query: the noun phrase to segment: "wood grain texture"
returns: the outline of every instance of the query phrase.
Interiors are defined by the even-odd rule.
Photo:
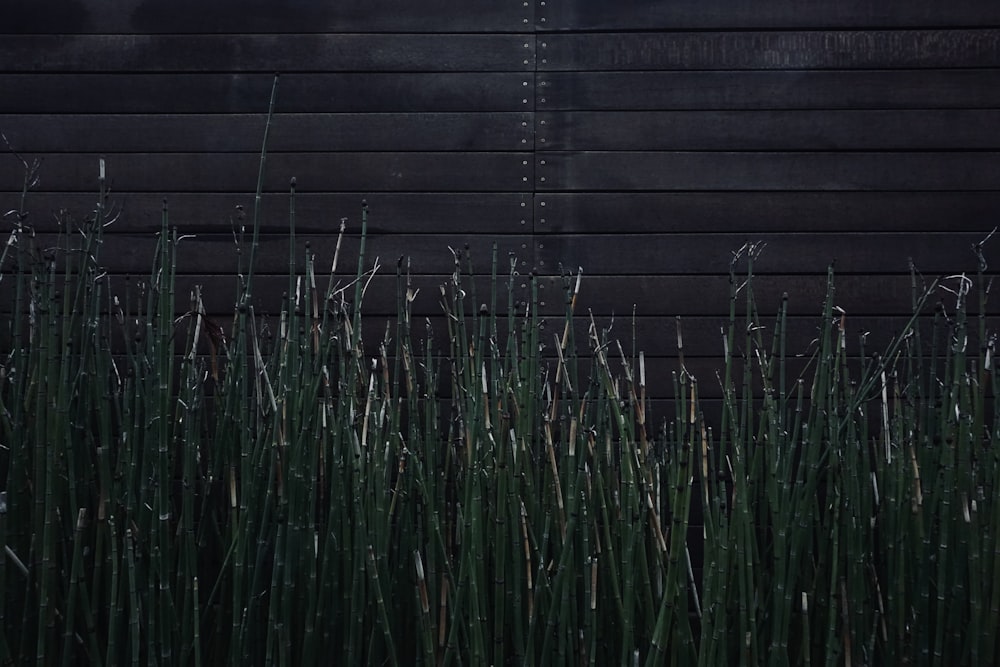
[[[591,311],[600,316],[615,314],[624,321],[634,313],[639,316],[708,316],[723,319],[728,316],[731,288],[728,275],[711,274],[699,275],[590,275],[585,273],[576,311],[582,313]],[[835,304],[844,309],[848,316],[907,316],[912,314],[914,287],[910,275],[835,275]],[[827,291],[827,275],[757,275],[753,282],[755,299],[760,312],[777,314],[784,295],[788,294],[788,313],[794,315],[818,316],[821,312]],[[565,295],[560,277],[548,275],[539,278],[544,314],[559,316],[565,313]],[[930,301],[940,300],[951,308],[955,302],[953,294],[940,288]],[[931,285],[933,276],[918,276],[916,283],[919,294]],[[956,268],[974,272],[976,267],[974,258]],[[946,284],[953,289],[957,282],[953,280]],[[995,268],[988,276],[996,275]]]
[[[219,273],[205,274],[178,274],[175,285],[175,308],[180,314],[189,311],[192,291],[199,286],[206,313],[221,323],[232,319],[241,293],[237,276]],[[394,258],[377,273],[368,285],[362,304],[367,343],[376,350],[388,323],[395,329],[399,303],[399,283],[396,277],[396,266]],[[444,320],[440,289],[450,281],[450,273],[412,274],[409,282],[416,296],[411,305],[412,315],[417,319],[412,324],[415,340],[427,339],[427,324],[440,350],[447,345],[447,325]],[[256,315],[273,319],[279,315],[288,286],[288,279],[285,275],[261,274],[254,277],[252,304]],[[108,292],[123,300],[129,295],[134,301],[143,283],[148,283],[148,269],[131,274],[120,273],[109,276]],[[353,283],[357,262],[357,256],[346,256],[335,277],[334,299],[352,301],[354,296]],[[467,288],[475,282],[479,299],[475,302],[470,298],[464,301],[466,315],[478,314],[482,304],[489,301],[489,279],[481,274],[474,279],[462,278]],[[317,268],[317,285],[325,297],[328,281],[329,265]],[[473,252],[473,261],[487,271],[490,259],[489,254]],[[527,292],[518,283],[513,286],[516,301],[521,302]],[[498,303],[506,310],[507,285],[505,281]],[[402,285],[405,293],[406,278],[404,274]],[[299,274],[304,274],[304,268],[300,263]],[[272,328],[277,323],[271,319]]]
[[[911,261],[918,270],[932,275],[977,269],[972,246],[983,239],[990,230],[979,233],[944,232],[906,233],[817,233],[804,230],[798,233],[768,234],[707,234],[694,232],[669,234],[552,235],[538,241],[536,259],[540,270],[550,271],[557,267],[582,267],[591,275],[669,274],[674,275],[716,274],[727,271],[731,258],[748,241],[764,245],[764,252],[754,265],[755,274],[822,274],[833,264],[838,274],[856,274],[876,276],[880,274],[904,274],[909,271]],[[987,249],[987,259],[1000,264],[1000,248]]]
[[[601,326],[614,314],[619,336],[644,338],[657,401],[673,394],[671,375],[678,367],[673,315],[685,316],[686,356],[718,414],[719,327],[729,309],[731,253],[749,240],[768,245],[756,266],[755,293],[762,313],[774,314],[788,293],[791,347],[808,351],[826,293],[826,266],[836,259],[836,304],[846,310],[853,343],[864,329],[875,346],[906,322],[913,296],[909,259],[928,275],[977,270],[971,245],[985,237],[1000,214],[1000,5],[974,0],[898,0],[807,3],[785,0],[529,0],[425,0],[266,1],[63,0],[47,3],[10,0],[0,34],[0,129],[26,159],[43,158],[39,183],[29,198],[29,224],[51,242],[58,210],[80,219],[94,206],[98,156],[104,154],[121,215],[107,233],[103,256],[116,281],[149,272],[163,197],[183,239],[179,258],[178,309],[195,285],[203,285],[210,313],[230,315],[239,280],[233,232],[249,224],[264,120],[274,70],[282,73],[269,144],[255,308],[274,314],[287,288],[288,179],[296,176],[299,272],[307,241],[325,271],[342,217],[348,230],[337,279],[349,283],[355,271],[361,198],[370,204],[368,265],[378,256],[382,265],[363,306],[380,332],[397,307],[396,261],[406,257],[420,293],[413,311],[441,325],[440,288],[454,267],[450,248],[470,247],[480,296],[486,293],[493,242],[499,243],[500,274],[515,270],[514,289],[523,309],[534,269],[546,328],[556,327],[566,304],[560,270],[585,269],[577,313],[593,312]],[[0,210],[18,208],[23,167],[9,155],[0,155]],[[955,296],[942,288],[932,298],[950,308]],[[1000,260],[987,244],[988,272]]]
[[[986,150],[1000,147],[1000,111],[959,109],[939,110],[786,110],[542,112],[536,115],[536,145],[539,150],[708,150],[747,150],[752,151],[815,150]]]
[[[634,190],[638,191],[729,190],[993,190],[1000,189],[1000,152],[700,152],[580,152],[541,153],[537,159],[536,179],[539,191],[597,191]]]
[[[271,150],[311,152],[355,151],[524,151],[533,144],[532,115],[525,112],[474,112],[468,113],[283,113],[273,117],[268,141]],[[11,145],[21,152],[152,152],[166,150],[184,152],[246,152],[259,150],[267,114],[203,114],[0,114],[0,125]]]
[[[683,369],[697,380],[697,392],[700,399],[719,399],[723,398],[722,383],[726,368],[721,355],[710,358],[685,359]],[[647,394],[662,398],[676,398],[677,394],[674,390],[673,376],[682,374],[681,366],[676,358],[646,357]],[[787,388],[794,392],[798,381],[802,379],[806,396],[815,374],[815,361],[808,356],[787,358],[785,367]],[[749,380],[750,392],[748,397],[744,387],[746,372],[741,358],[733,367],[731,379],[739,396],[760,399],[765,394],[759,365],[753,363]],[[848,358],[848,367],[851,378],[860,379],[871,360]],[[660,413],[650,423],[656,424],[665,418],[672,421],[674,413]],[[611,367],[621,377],[625,376],[621,363]],[[707,422],[717,428],[718,421]],[[672,406],[668,403],[663,406],[669,410]],[[683,390],[689,396],[690,388]]]
[[[375,234],[410,234],[428,231],[435,233],[514,234],[530,233],[532,225],[531,195],[526,193],[408,193],[386,192],[298,193],[295,200],[296,226],[301,234],[336,234],[343,218],[351,234],[359,230],[362,200],[369,204],[369,230]],[[255,194],[247,189],[239,193],[112,193],[111,206],[121,213],[109,231],[154,234],[161,229],[162,203],[166,197],[170,219],[189,233],[227,233],[241,225],[249,225],[254,208]],[[39,231],[55,231],[60,210],[76,220],[84,220],[96,208],[96,193],[60,193],[29,193],[25,206],[31,226]],[[286,193],[271,193],[263,195],[261,205],[262,233],[281,234],[288,230],[289,198]],[[0,192],[0,213],[21,209],[21,192]]]
[[[545,71],[704,70],[779,70],[1000,67],[1000,30],[983,28],[958,30],[764,31],[621,33],[586,33],[545,35],[538,42],[538,68]]]
[[[297,177],[302,192],[368,191],[373,192],[407,191],[506,192],[530,190],[532,175],[530,154],[490,152],[486,153],[450,152],[418,153],[269,153],[264,188],[271,192],[287,190],[290,177]],[[115,153],[105,156],[109,181],[117,192],[244,192],[255,187],[258,175],[259,153],[169,153]],[[98,174],[98,154],[62,153],[43,163],[38,190],[68,192],[95,191]],[[0,187],[10,191],[20,186],[23,169],[16,160],[0,161]]]
[[[208,4],[197,0],[58,0],[43,4],[28,0],[10,0],[6,5],[3,32],[34,34],[92,33],[101,34],[217,33],[440,32],[529,32],[533,30],[533,3],[487,0],[422,0],[419,4],[402,0],[339,0],[335,3],[318,0],[216,0]]]
[[[224,113],[229,114],[266,113],[273,81],[272,74],[233,73],[145,74],[123,73],[90,73],[68,74],[49,73],[45,74],[0,74],[0,113],[10,114],[117,113]],[[312,74],[289,74],[281,78],[277,108],[279,113],[391,112],[436,112],[523,111],[532,109],[533,101],[524,73],[316,73]]]
[[[769,192],[546,193],[534,195],[536,233],[574,233],[578,234],[663,232],[750,233],[815,231],[820,232],[939,232],[943,230],[984,233],[993,228],[1000,212],[1000,192],[857,192],[798,192],[777,191]]]
[[[623,0],[614,4],[598,0],[549,0],[537,9],[536,24],[543,30],[640,30],[663,29],[669,30],[756,29],[787,29],[938,27],[987,25],[1000,23],[1000,8],[992,3],[975,0],[958,0],[943,4],[934,0],[885,0],[875,3],[864,0],[849,0],[805,4],[791,0]]]
[[[633,346],[649,357],[680,358],[677,333],[680,328],[684,359],[710,357],[721,358],[724,353],[723,337],[728,328],[728,316],[700,316],[679,318],[664,316],[630,317],[627,312],[613,317],[606,315],[595,317],[594,322],[599,332],[607,331],[609,339],[618,341],[627,355],[633,355]],[[899,335],[910,323],[909,316],[848,316],[843,319],[846,351],[851,357],[885,351],[894,337]],[[816,315],[801,315],[788,317],[783,331],[788,357],[808,354],[823,330],[823,320],[818,309]],[[763,312],[756,325],[767,352],[771,354],[771,341],[778,334],[776,312]],[[587,354],[589,318],[579,316],[574,319],[573,331],[580,354]],[[925,336],[924,343],[929,344],[934,316],[929,312],[915,324]],[[741,355],[746,350],[745,333],[741,319],[734,352]],[[554,331],[562,330],[562,318],[552,317],[545,325]],[[841,322],[839,315],[835,320],[836,332],[840,331]]]
[[[534,69],[534,40],[521,35],[419,34],[274,34],[177,35],[131,34],[127,35],[12,35],[0,40],[0,71],[35,72],[316,72],[526,72]]]
[[[461,254],[464,271],[466,246],[473,266],[484,276],[488,276],[492,261],[492,246],[496,243],[501,273],[508,274],[509,256],[518,257],[528,249],[528,237],[513,235],[480,235],[468,233],[444,234],[369,234],[366,244],[366,270],[372,269],[377,258],[383,274],[395,275],[397,262],[409,260],[412,274],[447,276],[456,269],[452,248]],[[240,245],[233,233],[190,235],[179,221],[175,228],[183,238],[178,245],[176,269],[179,274],[200,274],[209,269],[229,281],[240,272],[240,262],[245,272],[251,237],[248,231]],[[103,239],[100,258],[103,267],[108,273],[148,275],[156,252],[157,238],[151,234],[109,233]],[[288,275],[291,238],[286,234],[261,234],[256,252],[257,270],[260,274]],[[294,241],[299,272],[304,273],[306,252],[314,256],[318,273],[326,275],[336,254],[337,234],[299,234]],[[344,237],[340,251],[345,263],[339,267],[346,283],[352,280],[356,273],[361,234],[355,232]],[[38,234],[38,248],[55,247],[58,239],[53,234]],[[436,301],[440,296],[430,295]]]
[[[598,110],[847,109],[972,109],[1000,107],[1000,71],[994,69],[926,70],[785,71],[594,72],[553,72],[539,76],[536,105],[537,110]]]

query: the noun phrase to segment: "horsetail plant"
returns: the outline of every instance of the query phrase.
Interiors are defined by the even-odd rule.
[[[718,377],[695,377],[685,364],[682,319],[677,321],[677,367],[670,377],[651,377],[639,340],[625,346],[580,309],[586,294],[582,270],[564,276],[565,314],[555,327],[540,316],[537,277],[521,292],[515,263],[494,252],[486,283],[471,270],[471,249],[453,250],[454,270],[437,295],[417,294],[405,257],[397,263],[395,320],[379,331],[362,308],[380,265],[365,246],[369,209],[363,206],[357,269],[341,271],[344,221],[332,259],[296,239],[295,182],[290,183],[288,282],[276,319],[261,316],[252,287],[260,218],[255,212],[248,265],[241,266],[229,331],[209,317],[200,287],[177,295],[177,259],[188,241],[173,227],[166,206],[148,279],[117,282],[103,273],[100,253],[105,229],[115,217],[102,167],[96,212],[80,223],[64,217],[56,248],[40,246],[21,205],[2,259],[0,286],[10,292],[0,383],[0,615],[0,658],[6,664],[222,664],[621,665],[960,664],[995,663],[1000,633],[1000,470],[995,340],[986,320],[988,279],[982,246],[976,247],[977,275],[945,277],[928,285],[913,271],[913,317],[897,338],[877,355],[847,335],[850,316],[838,308],[832,272],[815,340],[802,365],[787,345],[788,300],[773,314],[761,314],[752,285],[762,247],[750,244],[734,255],[729,321],[723,332]],[[445,331],[414,323],[413,302],[438,297]],[[706,417],[702,389],[717,381],[724,399],[720,418]],[[672,404],[658,420],[647,397],[650,387],[672,390]]]

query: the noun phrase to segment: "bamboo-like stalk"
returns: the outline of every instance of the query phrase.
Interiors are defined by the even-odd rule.
[[[1000,458],[994,450],[1000,404],[989,318],[985,290],[962,275],[914,286],[910,324],[876,357],[845,334],[851,317],[837,308],[832,272],[805,373],[792,377],[787,297],[774,314],[762,316],[752,287],[761,247],[748,245],[733,259],[730,322],[723,333],[722,418],[713,424],[702,412],[705,381],[690,374],[678,321],[678,369],[668,377],[651,377],[633,324],[631,347],[578,312],[587,297],[582,271],[562,278],[566,305],[555,335],[544,333],[535,275],[522,302],[515,262],[503,278],[495,247],[486,286],[471,268],[472,249],[454,253],[455,271],[441,292],[447,342],[441,346],[412,323],[413,288],[408,264],[398,263],[396,320],[369,348],[363,301],[379,262],[366,263],[368,208],[362,210],[360,263],[341,285],[338,242],[325,289],[318,286],[312,247],[297,248],[294,181],[290,186],[288,288],[274,323],[256,314],[251,257],[227,333],[212,322],[199,287],[177,318],[174,286],[182,237],[165,214],[150,276],[113,295],[100,276],[101,229],[111,218],[101,180],[101,208],[78,228],[63,219],[56,254],[39,254],[24,224],[0,264],[22,312],[11,312],[11,350],[0,363],[0,460],[5,506],[0,512],[0,658],[14,664],[227,663],[316,665],[341,654],[352,664],[673,664],[989,664],[997,658],[1000,611]],[[647,397],[653,390],[675,390],[661,429]],[[946,298],[935,316],[921,315],[935,294]]]

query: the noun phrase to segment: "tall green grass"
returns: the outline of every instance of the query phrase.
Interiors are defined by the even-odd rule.
[[[887,349],[874,351],[848,336],[831,277],[807,371],[793,377],[785,342],[786,312],[760,313],[752,292],[756,245],[736,254],[729,328],[721,333],[718,378],[695,378],[683,365],[683,323],[678,321],[679,364],[672,377],[647,377],[640,341],[624,346],[576,310],[585,279],[565,276],[565,318],[541,323],[534,277],[526,303],[514,295],[515,267],[495,251],[488,275],[475,276],[466,252],[454,251],[455,271],[437,295],[415,294],[406,265],[397,266],[397,314],[390,328],[369,332],[363,306],[376,265],[362,246],[359,258],[319,257],[295,239],[294,183],[290,191],[288,289],[275,322],[256,313],[252,253],[237,282],[230,330],[208,321],[200,292],[175,293],[176,257],[185,250],[166,208],[150,275],[116,292],[102,272],[101,237],[111,215],[102,173],[99,206],[87,221],[64,224],[57,249],[39,247],[23,215],[16,217],[0,283],[11,299],[0,387],[0,542],[0,658],[5,664],[466,665],[995,664],[1000,634],[1000,466],[993,334],[967,308],[986,313],[984,278],[952,277],[923,288],[914,272],[913,322]],[[439,298],[447,329],[431,333],[411,315],[416,298]],[[725,405],[721,420],[710,424],[701,412],[700,386],[720,381]],[[674,396],[669,415],[650,415],[647,387]]]

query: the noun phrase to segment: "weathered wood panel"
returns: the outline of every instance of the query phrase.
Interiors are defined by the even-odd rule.
[[[448,275],[455,269],[455,258],[450,248],[461,253],[463,270],[465,266],[465,245],[470,253],[472,264],[488,276],[492,259],[492,245],[496,243],[499,257],[506,261],[509,256],[524,252],[529,238],[515,235],[478,235],[468,232],[450,235],[428,234],[369,234],[366,241],[366,269],[370,269],[377,259],[384,272],[395,274],[397,261],[418,258],[419,262],[410,262],[412,274]],[[245,272],[250,250],[250,233],[245,234],[242,246],[238,246],[234,233],[188,235],[182,224],[176,224],[178,234],[185,237],[179,242],[175,268],[179,274],[199,274],[210,268],[219,275],[237,275],[241,261]],[[150,273],[157,246],[157,238],[149,234],[118,233],[105,235],[102,243],[101,256],[109,269],[117,273],[144,275]],[[262,274],[288,275],[291,238],[286,234],[261,234],[256,252],[256,271]],[[338,239],[336,234],[299,234],[294,242],[299,270],[304,273],[306,251],[314,255],[318,271],[327,272],[333,260]],[[356,272],[360,241],[359,232],[343,237],[340,253],[344,263],[340,266],[347,282],[352,280]],[[54,235],[40,234],[37,241],[38,247],[55,247],[57,239]],[[436,301],[440,296],[430,295]]]
[[[944,4],[933,0],[884,0],[877,2],[862,0],[847,0],[803,4],[794,0],[628,0],[612,3],[601,0],[548,0],[537,3],[536,22],[541,30],[665,30],[756,29],[912,27],[933,27],[989,25],[1000,23],[1000,6],[978,0],[958,0]]]
[[[285,34],[168,35],[131,34],[127,35],[56,35],[8,36],[0,41],[0,70],[24,72],[327,72],[475,72],[532,71],[534,66],[534,40],[521,35],[417,34]]]
[[[650,357],[666,368],[674,355],[664,334],[674,314],[694,316],[692,357],[714,357],[712,327],[728,310],[730,253],[747,241],[767,241],[756,284],[761,309],[773,313],[787,291],[793,314],[818,314],[826,288],[825,266],[838,258],[837,303],[854,315],[868,315],[879,336],[902,321],[912,299],[907,259],[928,273],[976,270],[970,245],[984,237],[1000,213],[1000,9],[979,1],[793,4],[790,0],[654,0],[613,4],[589,0],[502,2],[435,0],[414,5],[400,0],[195,3],[191,0],[63,0],[46,6],[15,0],[0,33],[0,127],[27,158],[44,157],[39,187],[30,199],[31,225],[51,232],[58,208],[82,217],[94,205],[97,155],[104,153],[123,215],[108,231],[105,257],[118,271],[147,272],[163,195],[169,200],[171,221],[185,234],[181,281],[202,281],[221,313],[230,308],[235,259],[232,232],[252,210],[260,139],[274,71],[283,71],[271,134],[263,212],[262,280],[257,303],[276,311],[286,284],[288,180],[298,177],[297,227],[326,263],[340,218],[348,217],[345,278],[352,273],[361,198],[371,204],[370,259],[379,254],[388,270],[374,282],[366,305],[378,318],[396,309],[394,261],[407,255],[423,291],[416,312],[439,315],[437,288],[453,267],[449,247],[469,245],[477,267],[486,273],[491,243],[499,239],[502,274],[515,256],[522,299],[532,267],[541,272],[543,310],[558,315],[565,306],[558,270],[583,265],[586,277],[579,308],[628,316],[635,303],[641,335],[655,338]],[[17,208],[22,167],[0,159],[0,207]],[[810,317],[797,318],[791,338],[808,344]]]
[[[210,274],[179,274],[175,283],[175,309],[181,314],[191,309],[191,293],[200,286],[206,314],[228,329],[241,294],[241,285],[236,275],[218,272]],[[376,350],[389,322],[395,330],[397,310],[400,302],[399,283],[396,277],[396,258],[391,258],[368,284],[362,303],[366,334],[365,342]],[[437,349],[443,349],[448,343],[448,329],[444,320],[440,288],[450,281],[450,273],[410,274],[410,285],[417,295],[410,307],[413,317],[412,334],[417,341],[426,339],[428,319]],[[277,318],[289,286],[287,266],[280,274],[256,274],[254,278],[252,305],[258,317]],[[136,300],[144,283],[148,281],[153,258],[150,254],[143,269],[131,274],[110,275],[109,290],[125,303],[126,296]],[[353,301],[357,255],[342,256],[334,281],[334,300]],[[479,277],[475,279],[478,300],[474,303],[471,298],[465,299],[466,315],[478,314],[482,304],[490,301],[489,278]],[[323,298],[329,285],[329,257],[317,258],[317,265],[325,261],[327,266],[317,266],[317,286]],[[482,245],[483,253],[471,248],[473,263],[487,271],[491,260],[490,249]],[[507,303],[507,285],[505,281],[498,299],[499,316],[504,317]],[[8,307],[13,297],[8,289],[0,295],[0,304]],[[525,292],[517,283],[514,287],[516,299],[520,302]],[[451,257],[448,249],[443,246],[443,253],[434,248],[434,254]],[[473,278],[464,277],[463,282],[467,289],[472,285]],[[298,274],[304,276],[304,265],[299,261]],[[227,248],[225,258],[236,257]],[[501,331],[506,334],[506,324],[502,322]],[[406,278],[404,274],[402,286],[405,292]]]
[[[145,113],[219,113],[234,114],[266,112],[273,82],[273,74],[232,73],[146,74],[118,73],[42,74],[0,74],[0,113],[12,114]],[[277,113],[394,112],[430,112],[531,111],[533,100],[525,73],[315,73],[311,74],[288,74],[280,78]]]
[[[687,190],[993,190],[1000,188],[1000,153],[990,152],[669,152],[601,152],[579,151],[538,154],[536,171],[537,185],[540,191]]]
[[[529,149],[533,143],[531,114],[526,112],[482,112],[478,113],[343,113],[281,114],[272,119],[268,145],[276,151],[327,152],[340,151],[516,151]],[[247,152],[260,150],[267,114],[7,114],[0,116],[0,125],[11,145],[21,152],[65,152],[68,146],[79,152],[153,152],[163,150],[186,152]]]
[[[375,234],[415,233],[421,231],[438,233],[525,234],[531,232],[531,195],[526,193],[470,193],[328,192],[306,193],[298,192],[295,200],[296,226],[301,233],[336,234],[342,218],[346,218],[347,229],[352,233],[359,231],[362,200],[369,204],[369,230]],[[112,193],[111,205],[123,213],[107,231],[154,234],[161,229],[162,202],[167,199],[169,219],[188,233],[217,232],[226,233],[250,222],[255,201],[251,183],[240,193]],[[83,219],[94,210],[97,200],[96,187],[92,193],[31,192],[25,202],[30,224],[39,231],[54,230],[59,212],[63,211],[77,220]],[[279,234],[288,230],[289,199],[287,193],[270,193],[263,196],[261,202],[261,232]],[[0,192],[0,213],[21,209],[21,192]]]
[[[697,392],[700,399],[714,400],[723,398],[722,382],[726,369],[722,354],[713,356],[685,359],[683,369],[697,380]],[[674,387],[674,374],[681,375],[682,367],[677,358],[645,357],[645,370],[647,381],[647,396],[671,399],[678,397]],[[787,358],[785,367],[787,388],[794,393],[798,378],[802,378],[807,392],[815,372],[815,361],[806,356]],[[657,405],[657,412],[651,413],[647,423],[648,427],[658,429],[663,419],[674,421],[676,403],[664,401]],[[741,358],[732,367],[731,380],[740,396],[744,395],[745,367]],[[751,400],[764,394],[759,365],[754,362],[750,373]],[[608,358],[612,374],[624,380],[626,374],[616,347],[612,358]],[[848,357],[847,362],[853,377],[860,377],[867,360]],[[591,378],[595,364],[588,358],[580,361],[578,372],[581,379]],[[683,391],[686,406],[690,395],[690,380]],[[556,361],[549,363],[549,374],[555,374]],[[716,428],[719,421],[713,421],[708,424]],[[719,413],[714,413],[713,418],[718,419]]]
[[[496,152],[368,153],[269,153],[264,185],[268,191],[285,190],[291,177],[298,177],[298,187],[304,192],[359,191],[517,191],[530,187],[532,167],[529,154]],[[117,192],[244,192],[255,187],[258,177],[259,153],[173,153],[113,153],[106,156],[107,174]],[[95,190],[98,174],[98,155],[62,152],[45,163],[41,171],[39,189],[66,192]],[[15,184],[21,179],[22,166],[14,160],[0,161],[0,182]]]
[[[954,231],[986,232],[995,226],[1000,205],[1000,192],[868,192],[850,191],[828,192],[772,192],[715,191],[709,192],[601,193],[545,193],[534,196],[536,233],[599,233],[682,232],[696,230],[706,233],[722,232],[735,233],[801,232],[808,229],[817,232],[937,232],[945,228]]]
[[[838,274],[852,273],[875,276],[887,273],[907,273],[911,262],[920,271],[932,275],[976,267],[972,246],[983,239],[984,234],[952,232],[898,233],[822,233],[803,231],[798,233],[768,234],[755,233],[749,238],[744,234],[708,234],[695,232],[666,234],[550,235],[538,240],[537,263],[547,271],[561,263],[569,267],[581,266],[592,275],[668,274],[678,275],[717,274],[727,269],[733,256],[748,240],[764,245],[764,252],[754,264],[754,274],[825,274],[827,266],[834,265]],[[1000,250],[990,254],[1000,261]]]
[[[545,112],[537,114],[536,143],[545,150],[645,150],[768,151],[917,150],[994,149],[1000,146],[1000,111],[994,109],[974,110],[962,109],[920,110],[813,110],[603,111]]]
[[[624,324],[633,313],[640,316],[713,316],[723,320],[728,314],[731,287],[728,275],[666,275],[651,274],[584,276],[576,312],[583,313],[591,310],[597,315],[617,315]],[[910,275],[835,275],[835,302],[850,316],[906,316],[911,314],[914,289]],[[819,316],[827,293],[827,275],[805,275],[755,275],[753,282],[755,299],[760,312],[777,314],[784,295],[788,294],[788,312],[792,315]],[[559,276],[545,276],[540,279],[540,308],[546,315],[561,316],[565,313],[565,293]],[[933,278],[926,276],[917,279],[917,292],[930,286]],[[935,297],[954,305],[954,295],[941,289]],[[970,251],[970,260],[956,268],[975,272],[976,262]],[[947,284],[953,289],[957,283],[953,281]]]
[[[782,70],[995,67],[1000,65],[1000,31],[986,28],[969,30],[826,31],[601,33],[557,34],[544,36],[538,43],[539,69],[560,71],[685,70]]]
[[[425,32],[429,33],[468,32],[509,32],[533,30],[533,2],[526,5],[522,1],[470,0],[423,0],[418,3],[401,0],[339,0],[334,3],[317,0],[218,0],[208,3],[192,0],[60,0],[43,4],[28,0],[10,0],[5,6],[4,33],[57,34],[71,32],[105,34],[215,33],[388,32]]]
[[[788,109],[988,109],[1000,107],[1000,71],[993,69],[961,70],[749,71],[603,72],[555,72],[539,75],[536,108],[540,110],[690,110],[747,109],[781,110]]]
[[[692,376],[697,380],[698,405],[710,427],[717,430],[723,408],[721,401],[723,396],[722,385],[726,370],[721,354],[710,358],[685,359],[683,367],[677,358],[645,358],[647,406],[647,426],[654,435],[654,441],[663,445],[660,428],[665,421],[669,424],[674,422],[679,407],[683,406],[681,415],[686,423],[689,415]],[[804,392],[804,408],[808,410],[808,395],[815,373],[815,359],[809,359],[815,351],[815,347],[804,356],[788,356],[785,365],[785,385],[790,403],[788,408],[793,411],[799,390]],[[745,369],[742,358],[737,357],[731,373],[732,384],[742,404],[744,396],[759,413],[763,402],[756,398],[764,394],[764,387],[759,366],[754,362],[750,376],[750,392],[744,390]],[[870,360],[848,356],[847,360],[850,376],[858,381],[870,366]],[[620,378],[623,383],[626,373],[619,357],[609,362],[613,376]],[[590,380],[593,366],[589,359],[580,364],[579,375],[581,381]],[[681,391],[675,391],[680,385],[674,383],[686,372],[689,376]],[[553,375],[556,368],[555,362],[550,362],[547,369]],[[878,404],[867,404],[868,409],[878,410]],[[626,405],[626,414],[634,408]],[[629,360],[633,374],[636,367]]]
[[[724,316],[701,316],[677,318],[666,316],[643,316],[631,317],[629,313],[621,313],[613,317],[606,315],[595,317],[594,322],[599,332],[607,331],[611,339],[619,341],[625,353],[631,356],[633,342],[649,358],[658,357],[679,358],[677,331],[680,327],[684,359],[701,357],[720,358],[725,354],[723,338],[728,328],[728,318]],[[885,351],[894,337],[899,335],[910,323],[911,318],[907,316],[848,316],[844,318],[846,352],[853,356]],[[791,357],[809,353],[822,331],[821,308],[817,306],[815,314],[786,317],[784,333],[787,341],[793,342],[793,347],[785,351]],[[760,334],[769,355],[771,350],[770,344],[776,333],[777,312],[763,312],[759,321]],[[589,318],[578,316],[574,322],[574,335],[580,355],[588,354],[588,336]],[[737,334],[735,353],[742,354],[745,348],[745,331],[741,325]],[[932,324],[932,314],[919,319],[920,332],[928,334],[928,343]],[[554,318],[546,325],[561,334],[562,320]],[[555,346],[550,334],[547,343]],[[840,325],[839,315],[834,324]]]

